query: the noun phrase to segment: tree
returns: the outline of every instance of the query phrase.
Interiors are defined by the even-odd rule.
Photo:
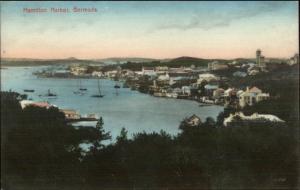
[[[103,129],[104,123],[103,119],[101,116],[97,122],[96,127],[97,132],[96,130],[96,139],[92,141],[93,145],[92,150],[94,151],[99,149],[102,148],[103,148],[103,144],[101,144],[101,141],[112,139],[111,138],[110,132],[105,132],[104,127]]]
[[[101,116],[97,122],[96,127],[96,129],[101,130],[103,128],[104,122],[102,117]]]
[[[211,117],[207,117],[205,122],[204,125],[210,127],[215,127],[216,123],[214,119]]]
[[[117,142],[119,142],[117,143],[127,141],[128,137],[127,139],[127,135],[128,131],[123,127],[121,130],[120,134],[117,138]]]

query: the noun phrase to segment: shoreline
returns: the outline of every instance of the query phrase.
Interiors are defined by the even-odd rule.
[[[140,91],[136,89],[132,90],[131,86],[126,87],[131,89],[131,91],[137,91],[140,93],[149,95],[156,98],[174,99],[181,100],[187,100],[197,102],[199,107],[214,106],[212,105],[218,106],[222,106],[224,109],[224,105],[223,104],[209,103],[203,102],[197,99],[191,97],[183,98],[175,98],[164,96],[154,96],[153,94],[149,93],[140,92]],[[112,81],[116,81],[114,79],[107,77],[100,77],[94,76],[96,77],[90,76],[81,76],[69,75],[68,77],[64,76],[42,76],[38,75],[41,73],[31,73],[36,76],[38,77],[36,78],[45,78],[62,79],[103,79]],[[122,82],[124,80],[117,80],[118,82]],[[124,86],[124,81],[123,84]]]

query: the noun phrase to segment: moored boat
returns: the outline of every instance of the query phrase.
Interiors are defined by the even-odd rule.
[[[24,89],[24,92],[34,92],[36,90],[32,89]]]
[[[98,77],[97,84],[98,90],[98,94],[92,95],[91,97],[97,98],[101,98],[105,96],[102,94],[101,93],[100,84],[99,79]]]

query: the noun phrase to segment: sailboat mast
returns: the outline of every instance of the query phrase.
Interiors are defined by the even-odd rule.
[[[101,93],[100,86],[99,77],[97,82],[99,83],[97,83],[98,85],[99,96],[100,94],[101,96]]]

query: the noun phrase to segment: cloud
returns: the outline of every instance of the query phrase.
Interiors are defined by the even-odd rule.
[[[213,28],[225,27],[230,25],[233,22],[241,19],[253,17],[264,14],[277,11],[287,4],[284,2],[255,2],[254,4],[251,2],[239,2],[235,4],[235,9],[233,9],[231,13],[231,8],[227,7],[226,9],[212,9],[212,10],[199,13],[195,13],[192,17],[187,20],[182,22],[173,20],[166,23],[161,23],[155,27],[152,31],[159,30],[165,30],[172,29],[183,30],[198,29],[209,30]]]

